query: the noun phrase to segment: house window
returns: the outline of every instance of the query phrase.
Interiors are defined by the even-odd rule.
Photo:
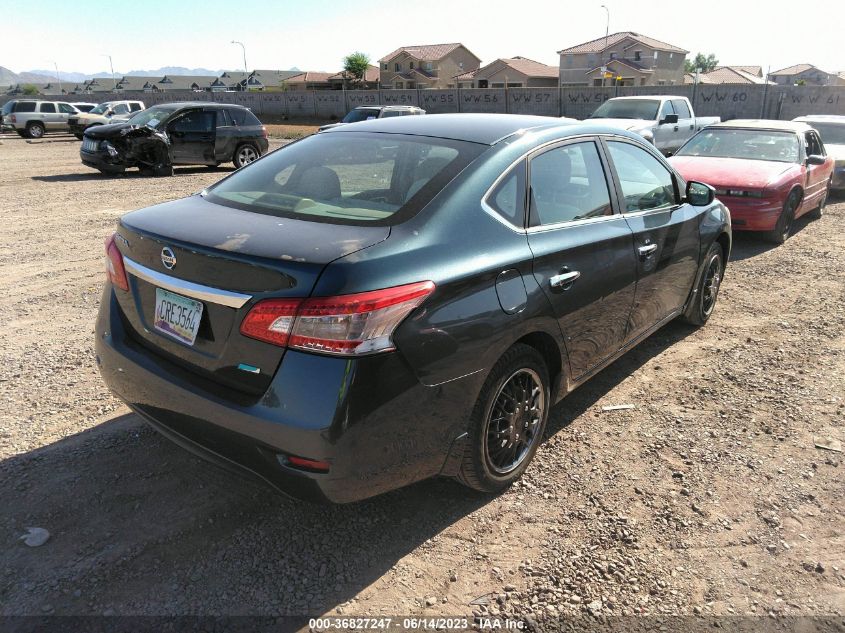
[[[611,51],[609,55],[609,59],[612,60],[616,59],[617,57],[617,53],[613,51]]]
[[[415,65],[413,61],[412,61],[410,62],[409,63],[409,67],[412,71],[414,69]]]
[[[431,62],[425,62],[424,65],[424,69],[427,71],[432,71],[433,69],[433,63]]]
[[[602,86],[602,79],[594,79],[593,82],[593,86],[599,87]]]
[[[403,89],[403,82],[397,81],[396,83],[395,81],[394,88],[397,89]]]
[[[661,86],[665,85],[666,84],[665,80],[658,80],[658,85]]]
[[[639,51],[634,51],[634,61],[638,61],[638,62],[642,60],[642,51],[641,51],[637,50]]]
[[[396,72],[400,72],[401,70],[401,64],[399,63],[395,63],[395,70]]]
[[[574,56],[572,55],[567,55],[566,58],[566,64],[568,68],[571,68],[573,64],[573,60]]]
[[[658,51],[654,51],[654,60],[657,61],[658,57]]]
[[[383,66],[383,70],[387,71],[389,67],[388,63],[384,63]]]
[[[669,58],[670,63],[673,59],[673,54],[674,53],[670,52],[669,57]]]

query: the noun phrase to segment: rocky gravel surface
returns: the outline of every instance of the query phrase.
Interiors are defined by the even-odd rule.
[[[102,287],[102,244],[121,212],[198,191],[227,173],[227,169],[181,168],[172,179],[104,178],[79,164],[77,142],[60,136],[33,143],[6,135],[0,137],[0,532],[0,615],[41,614],[273,615],[296,614],[508,615],[540,625],[565,616],[845,615],[845,485],[842,453],[815,446],[845,441],[845,204],[834,200],[820,221],[799,221],[797,235],[777,249],[747,236],[738,236],[714,318],[700,331],[673,322],[554,408],[546,440],[523,480],[499,497],[477,496],[448,481],[429,481],[351,506],[318,507],[282,498],[260,484],[222,472],[159,437],[107,392],[97,375],[92,348],[93,325]],[[33,548],[20,539],[31,526],[49,531],[47,541]],[[606,412],[601,407],[622,404],[634,408]]]

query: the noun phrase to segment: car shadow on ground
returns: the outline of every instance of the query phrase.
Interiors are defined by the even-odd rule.
[[[755,232],[748,231],[746,232],[734,230],[732,249],[730,260],[732,262],[740,261],[760,255],[775,248],[783,246],[765,240],[762,235]],[[814,221],[806,214],[794,221],[792,232],[787,242],[798,234]]]
[[[94,180],[104,180],[132,178],[152,178],[155,176],[144,174],[134,168],[121,174],[108,175],[97,172],[65,174],[50,175],[44,176],[32,176],[31,179],[36,181],[49,183],[78,182],[84,182]],[[175,167],[173,177],[185,176],[206,173],[217,173],[225,175],[235,170],[234,166],[220,166],[216,167],[206,166],[194,166],[190,167]]]
[[[365,501],[343,506],[321,506],[288,499],[256,481],[231,474],[193,456],[152,431],[137,417],[127,413],[56,443],[0,461],[0,502],[6,544],[0,562],[10,582],[0,581],[0,596],[20,614],[36,612],[47,601],[57,614],[144,613],[238,613],[303,615],[332,611],[378,580],[401,559],[450,526],[492,501],[489,495],[476,494],[447,479],[430,480]],[[551,412],[547,435],[562,432],[637,368],[695,330],[674,322],[617,361],[557,405]],[[36,550],[14,541],[29,526],[45,527],[52,533],[49,543]],[[450,570],[443,569],[445,583]]]

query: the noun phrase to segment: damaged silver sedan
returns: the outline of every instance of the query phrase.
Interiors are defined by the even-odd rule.
[[[125,122],[94,127],[85,131],[80,155],[82,163],[105,174],[118,174],[136,166],[144,174],[158,176],[172,175],[174,165],[207,165],[213,167],[231,161],[237,169],[256,160],[268,150],[267,130],[246,107],[236,105],[196,102],[158,105],[140,112]]]

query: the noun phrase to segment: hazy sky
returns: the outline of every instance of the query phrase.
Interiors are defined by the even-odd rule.
[[[372,2],[365,0],[238,1],[224,0],[149,0],[108,2],[85,0],[32,0],[28,2],[0,1],[0,14],[6,25],[0,43],[0,64],[16,72],[38,68],[51,68],[56,61],[60,70],[90,73],[108,70],[108,59],[100,55],[111,53],[116,73],[171,66],[242,69],[241,47],[229,43],[233,39],[245,42],[248,67],[339,71],[344,55],[360,49],[375,61],[402,45],[462,42],[486,63],[496,58],[520,55],[557,66],[556,50],[604,35],[606,15],[601,0],[518,0],[500,1],[428,0],[408,2]],[[610,12],[610,32],[634,30],[693,51],[714,52],[723,64],[754,64],[777,69],[797,63],[810,62],[827,71],[845,70],[845,0],[820,0],[802,3],[773,1],[605,0]]]

